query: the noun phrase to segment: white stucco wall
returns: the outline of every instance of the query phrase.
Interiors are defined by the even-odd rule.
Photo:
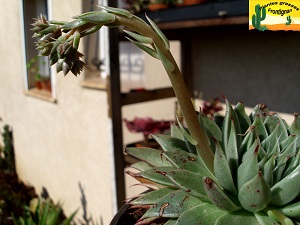
[[[81,77],[77,78],[71,75],[65,77],[61,74],[56,75],[55,84],[57,103],[52,103],[24,95],[23,65],[21,33],[20,0],[2,0],[0,10],[0,24],[3,29],[0,33],[0,47],[1,51],[0,60],[1,64],[0,79],[0,117],[13,128],[14,141],[16,154],[17,171],[21,179],[35,187],[39,194],[42,187],[46,187],[51,197],[56,201],[61,201],[67,215],[81,207],[80,198],[81,197],[78,182],[80,182],[84,188],[88,204],[88,210],[98,222],[101,215],[105,224],[108,224],[114,214],[115,204],[114,178],[112,149],[111,122],[108,116],[107,92],[83,88],[80,84]],[[53,19],[69,20],[72,16],[81,13],[81,1],[73,1],[51,0]],[[83,213],[79,210],[78,215]]]

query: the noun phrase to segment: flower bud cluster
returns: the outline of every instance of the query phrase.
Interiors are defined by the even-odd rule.
[[[50,65],[54,65],[56,62],[56,71],[58,72],[63,71],[64,75],[65,75],[71,71],[76,77],[82,71],[85,64],[81,59],[84,55],[78,51],[79,41],[81,37],[79,32],[75,30],[70,30],[65,34],[63,36],[62,27],[66,22],[47,21],[45,17],[41,15],[39,18],[35,19],[34,23],[32,24],[34,28],[31,30],[35,32],[34,37],[40,38],[36,43],[37,48],[39,51],[39,55],[44,56],[49,56],[50,61]]]

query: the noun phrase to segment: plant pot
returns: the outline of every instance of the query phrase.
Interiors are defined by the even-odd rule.
[[[51,80],[46,80],[48,81],[43,81],[41,82],[42,88],[43,89],[47,91],[51,92]]]
[[[130,214],[129,205],[125,204],[118,210],[117,214],[114,217],[110,223],[110,225],[133,225],[137,222],[138,218],[134,218],[136,217],[131,213]]]
[[[207,0],[184,0],[183,3],[183,5],[187,5],[185,6],[192,5],[201,4],[207,2]]]
[[[35,87],[40,90],[41,89],[43,88],[42,85],[41,81],[36,81],[35,83]]]
[[[168,5],[166,4],[149,4],[148,8],[150,12],[151,11],[155,11],[168,8]]]

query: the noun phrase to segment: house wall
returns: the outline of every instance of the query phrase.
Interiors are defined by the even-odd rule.
[[[53,103],[25,95],[23,73],[22,40],[20,10],[20,0],[3,0],[0,5],[0,24],[3,30],[0,34],[0,47],[1,51],[0,60],[1,64],[0,79],[0,117],[13,128],[14,141],[16,154],[17,171],[21,179],[35,187],[38,194],[44,186],[55,201],[61,201],[67,215],[81,207],[80,200],[81,196],[78,184],[82,184],[87,200],[88,210],[97,222],[102,215],[104,224],[108,224],[115,212],[114,168],[113,163],[111,121],[108,116],[107,92],[83,88],[80,84],[83,76],[76,78],[70,74],[65,77],[61,73],[54,76],[55,93],[57,102]],[[70,1],[52,0],[52,18],[64,20],[70,20],[72,16],[79,14],[81,10],[81,1]],[[82,216],[82,211],[78,211],[78,215]]]

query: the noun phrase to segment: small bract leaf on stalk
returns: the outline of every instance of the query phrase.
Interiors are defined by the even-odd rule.
[[[106,10],[106,11],[111,13],[114,14],[121,16],[124,16],[128,18],[132,18],[133,16],[133,14],[128,11],[124,9],[116,8],[105,6],[97,6],[104,10]]]
[[[68,23],[67,23],[60,27],[63,29],[67,30],[71,30],[71,29],[79,27],[89,22],[79,19],[77,19],[72,21]]]
[[[155,44],[154,42],[155,49],[158,55],[158,56],[162,63],[166,71],[169,72],[169,73],[174,71],[175,70],[175,66],[171,63],[161,51]]]
[[[159,59],[159,57],[156,51],[147,46],[140,43],[131,39],[128,37],[126,37],[127,39],[141,49],[147,53],[151,56],[155,58]]]
[[[170,49],[170,45],[169,41],[163,33],[153,21],[146,15],[146,17],[150,24],[153,29],[156,33],[161,38],[165,45],[166,49],[170,50],[168,49]]]
[[[137,41],[141,43],[152,44],[153,42],[152,38],[146,37],[136,33],[125,30],[123,30],[126,34],[137,40]]]
[[[180,129],[185,138],[192,144],[196,146],[198,144],[190,135],[182,125],[177,117],[177,121]]]
[[[88,14],[84,14],[77,16],[77,18],[91,23],[100,24],[107,24],[112,23],[114,22],[116,18],[115,15],[104,12],[95,11]]]

